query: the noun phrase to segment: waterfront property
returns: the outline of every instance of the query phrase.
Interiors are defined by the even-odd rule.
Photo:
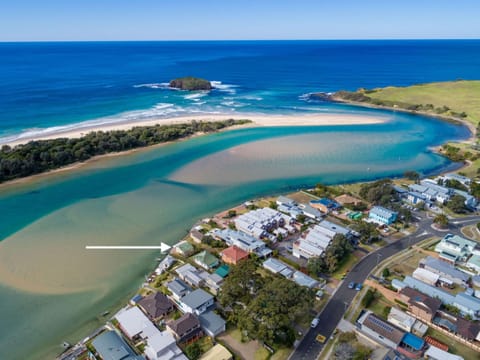
[[[182,266],[175,269],[175,272],[178,274],[179,278],[191,286],[198,287],[202,287],[205,282],[209,274],[206,271],[200,270],[190,264],[186,264]]]
[[[357,206],[361,204],[362,202],[363,201],[359,199],[354,197],[347,194],[343,194],[334,198],[335,202],[336,202],[342,206],[346,207],[348,208]]]
[[[199,315],[205,312],[210,307],[214,304],[214,297],[210,294],[202,289],[197,289],[181,298],[179,302],[180,308],[182,312],[187,313],[193,313]]]
[[[172,302],[167,296],[159,292],[155,292],[142,299],[138,302],[138,306],[146,313],[148,317],[154,321],[158,321],[166,315],[175,309],[175,308]]]
[[[263,267],[273,273],[278,274],[297,283],[298,285],[303,286],[310,288],[317,287],[319,285],[318,281],[303,273],[299,271],[294,271],[291,267],[279,260],[273,258],[269,258],[263,262]]]
[[[133,341],[144,341],[146,344],[145,349],[145,353],[149,360],[161,360],[166,358],[174,360],[184,360],[186,358],[176,344],[174,337],[166,331],[161,332],[143,313],[138,307],[133,307],[131,308],[123,309],[115,315],[119,327],[128,338]]]
[[[143,356],[134,354],[135,353],[127,343],[114,331],[106,331],[95,338],[92,342],[92,346],[94,347],[101,359],[108,360],[146,360]]]
[[[441,259],[454,265],[457,261],[466,262],[469,257],[472,253],[479,252],[476,249],[477,243],[474,241],[466,239],[460,236],[451,234],[447,234],[435,247],[435,251],[438,252]]]
[[[173,252],[184,257],[187,257],[194,253],[194,248],[192,244],[188,243],[190,242],[184,240],[180,242],[173,247]]]
[[[194,341],[198,339],[203,336],[202,330],[197,316],[191,313],[185,313],[178,319],[167,322],[166,326],[167,330],[171,332],[174,336],[177,342],[182,343],[186,343]]]
[[[231,246],[221,252],[221,257],[223,262],[227,264],[237,265],[240,261],[247,259],[248,259],[249,255],[249,253],[248,252],[241,249],[236,246]]]
[[[412,184],[408,187],[411,193],[419,193],[426,199],[424,200],[432,203],[437,202],[441,204],[445,204],[449,200],[453,194],[452,190],[438,184],[432,180],[428,179],[423,179],[425,180],[421,180],[420,184]]]
[[[397,219],[398,213],[384,207],[378,206],[374,206],[369,212],[369,219],[370,219],[375,222],[384,225],[389,225],[396,221]]]
[[[327,198],[322,198],[318,200],[312,200],[309,202],[310,206],[319,210],[325,214],[327,214],[331,212],[332,211],[336,211],[340,209],[341,205],[335,201]]]
[[[166,288],[171,292],[172,296],[176,301],[180,301],[180,299],[192,291],[192,290],[186,283],[181,280],[177,278],[176,278],[171,281],[167,283]]]
[[[209,252],[205,250],[193,256],[193,258],[195,263],[201,267],[206,270],[211,270],[218,266],[219,264],[219,260],[213,255]]]

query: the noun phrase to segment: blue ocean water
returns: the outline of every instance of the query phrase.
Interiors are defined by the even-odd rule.
[[[53,127],[74,126],[86,121],[99,123],[205,113],[258,112],[269,113],[276,112],[349,111],[349,107],[311,102],[303,95],[310,92],[392,85],[409,85],[414,83],[458,79],[478,79],[480,74],[480,41],[475,40],[419,41],[247,41],[225,42],[96,42],[58,43],[0,43],[0,138],[11,137],[26,132],[30,134]],[[217,89],[209,93],[187,93],[168,89],[165,85],[170,79],[188,75],[203,77],[215,82]]]

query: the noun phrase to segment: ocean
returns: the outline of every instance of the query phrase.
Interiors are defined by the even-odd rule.
[[[0,44],[0,134],[4,138],[66,126],[77,127],[82,121],[107,122],[212,112],[308,113],[319,112],[356,113],[387,118],[385,123],[347,126],[247,128],[208,135],[89,163],[83,167],[0,188],[0,320],[0,359],[48,359],[61,351],[60,344],[65,340],[75,342],[103,323],[102,312],[120,307],[132,295],[155,264],[156,252],[87,252],[84,245],[148,245],[163,242],[173,244],[185,235],[197,220],[252,198],[290,191],[320,182],[330,184],[359,181],[401,175],[404,171],[414,169],[427,175],[458,166],[428,150],[449,140],[465,140],[470,134],[465,127],[421,116],[313,101],[304,95],[316,91],[330,91],[463,78],[470,79],[479,77],[480,41],[330,41],[300,42],[185,42]],[[189,93],[168,89],[165,85],[171,78],[186,75],[200,76],[217,82],[217,89],[209,93]]]
[[[480,71],[480,40],[426,41],[250,41],[228,42],[92,42],[60,43],[0,43],[0,139],[53,131],[66,127],[73,128],[84,122],[96,124],[205,113],[261,112],[266,113],[278,112],[349,111],[346,107],[310,102],[305,94],[316,91],[333,92],[341,89],[352,90],[362,87],[368,88],[392,85],[403,86],[415,83],[459,79],[478,79]],[[169,89],[166,85],[171,79],[187,75],[203,77],[214,82],[217,89],[209,93],[187,93]]]

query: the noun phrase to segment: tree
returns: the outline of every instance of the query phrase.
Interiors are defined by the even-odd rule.
[[[459,181],[454,179],[447,179],[444,183],[443,185],[446,187],[456,189],[463,191],[468,191],[468,188]]]
[[[335,359],[340,360],[352,360],[355,353],[355,348],[353,344],[352,343],[344,342],[340,342],[342,343],[338,343],[336,347],[335,346],[334,355]]]
[[[364,244],[369,244],[374,241],[378,240],[380,236],[380,234],[375,225],[371,223],[368,223],[364,221],[358,221],[352,225],[353,230],[357,231],[360,235],[360,242]]]
[[[185,352],[187,356],[190,360],[195,360],[199,358],[201,356],[202,352],[200,345],[199,346],[198,342],[195,342],[189,345],[185,348]]]
[[[433,222],[442,228],[447,228],[449,223],[449,221],[448,217],[444,214],[439,214],[434,218]]]
[[[371,203],[382,205],[388,204],[391,200],[395,198],[395,192],[392,185],[392,181],[389,179],[385,179],[383,180],[379,180],[372,183],[367,183],[362,185],[359,192],[360,196],[364,199]]]
[[[382,275],[384,278],[388,278],[390,276],[390,272],[388,268],[384,268],[382,274]]]
[[[375,292],[370,289],[369,288],[362,299],[361,303],[363,307],[368,308],[371,304],[375,297]]]
[[[318,276],[318,274],[322,273],[327,271],[327,266],[323,257],[311,257],[308,261],[307,266],[307,270],[311,275]]]
[[[447,203],[446,206],[455,213],[464,213],[466,209],[465,206],[465,199],[463,196],[456,194],[458,195],[454,195]]]
[[[404,177],[410,180],[417,182],[420,178],[420,174],[418,172],[410,170],[411,171],[405,171],[404,173]]]

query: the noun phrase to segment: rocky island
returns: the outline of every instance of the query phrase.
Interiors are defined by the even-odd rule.
[[[200,90],[210,90],[213,88],[210,81],[201,78],[189,77],[182,77],[184,78],[179,78],[171,80],[169,84],[170,87],[178,89],[191,91]]]

